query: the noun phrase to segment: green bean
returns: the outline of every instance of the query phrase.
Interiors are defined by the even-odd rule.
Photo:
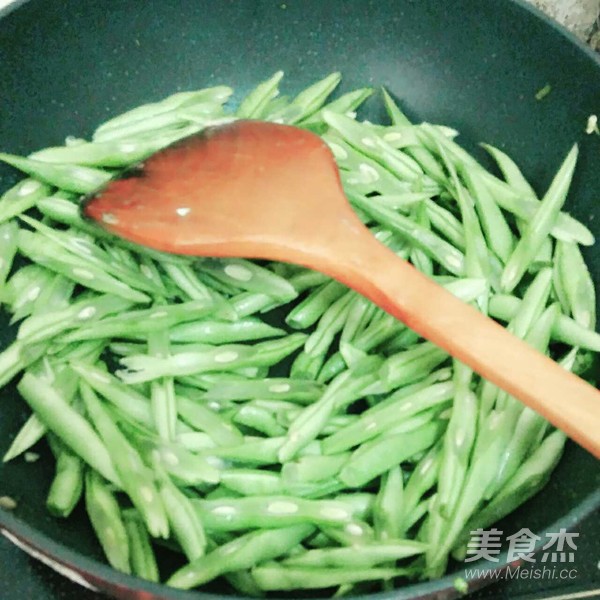
[[[30,416],[14,438],[9,448],[3,457],[2,462],[8,462],[22,455],[26,452],[42,439],[47,432],[47,428],[35,413]]]
[[[0,224],[6,223],[15,217],[25,212],[37,204],[36,203],[50,193],[50,187],[34,179],[27,178],[19,182],[3,194],[0,198]]]
[[[203,397],[208,401],[247,400],[255,398],[292,401],[302,404],[309,404],[319,398],[323,391],[323,385],[316,382],[285,378],[268,378],[256,381],[240,380],[235,380],[220,382],[216,385],[210,387]]]
[[[465,239],[465,275],[472,277],[489,277],[489,271],[487,258],[488,250],[474,207],[474,202],[459,180],[457,172],[442,146],[438,144],[438,151],[446,168],[450,174],[452,192],[458,204],[463,224]]]
[[[17,339],[24,343],[30,344],[40,342],[56,336],[62,332],[81,327],[89,323],[96,323],[109,315],[126,310],[132,306],[132,301],[106,294],[80,300],[61,310],[34,315],[22,322],[17,334]],[[67,335],[62,338],[67,342],[71,342]]]
[[[269,438],[252,438],[246,435],[244,443],[236,446],[219,447],[202,452],[201,455],[214,456],[233,461],[240,464],[257,466],[264,465],[273,465],[279,463],[278,453],[284,442],[285,437]],[[319,453],[320,449],[318,442],[314,442],[304,447],[300,454],[312,454]]]
[[[174,264],[165,263],[161,265],[171,281],[185,294],[181,297],[184,301],[188,299],[197,300],[209,300],[214,297],[214,293],[210,291],[208,287],[201,282],[198,276],[190,265],[184,264],[178,265]]]
[[[433,200],[424,200],[427,211],[427,215],[433,228],[435,229],[459,250],[464,252],[465,246],[465,238],[463,225],[451,212]]]
[[[518,167],[510,157],[499,149],[487,144],[480,144],[494,159],[501,171],[507,183],[516,191],[526,197],[530,196],[537,199],[537,195]]]
[[[403,388],[399,389],[400,393],[391,395],[386,401],[386,406],[376,405],[372,408],[363,412],[357,421],[339,431],[322,442],[323,452],[327,454],[336,453],[361,444],[366,441],[375,437],[389,429],[393,428],[420,412],[447,402],[453,398],[455,393],[455,382],[448,382],[435,384],[408,395],[405,394]]]
[[[161,438],[167,440],[174,440],[176,433],[176,427],[178,418],[177,405],[175,394],[174,379],[170,377],[166,377],[161,380],[156,380],[150,383],[150,388],[151,404],[155,428]],[[149,333],[148,340],[148,352],[155,356],[167,356],[170,352],[170,343],[168,329],[166,329]]]
[[[400,465],[396,465],[387,472],[382,475],[379,489],[373,510],[373,519],[374,529],[378,540],[385,541],[402,537],[401,525],[404,512],[403,499],[403,474]],[[393,561],[399,558],[392,558]]]
[[[222,473],[221,480],[222,485],[233,491],[241,494],[245,496],[256,496],[281,495],[285,493],[285,486],[280,475],[271,471],[252,469],[229,468]]]
[[[210,274],[218,280],[234,286],[239,289],[267,294],[277,301],[284,302],[289,302],[297,296],[297,292],[290,282],[276,275],[269,270],[246,260],[240,259],[212,259],[202,259],[199,266],[201,270]]]
[[[573,319],[560,313],[557,317],[552,330],[552,338],[557,341],[573,346],[577,346],[597,352],[600,352],[600,334],[581,325]],[[489,310],[492,317],[506,322],[511,320],[519,310],[522,300],[514,296],[499,294],[493,296],[490,300]]]
[[[283,71],[278,71],[272,77],[255,87],[242,101],[236,112],[236,116],[241,119],[258,118],[262,117],[264,110],[270,101],[279,94],[278,86],[284,74]]]
[[[190,562],[204,556],[206,552],[207,542],[203,524],[196,513],[190,499],[181,492],[173,483],[167,474],[159,467],[158,472],[158,483],[161,499],[173,534],[182,548],[185,555]]]
[[[143,276],[139,271],[137,263],[125,266],[121,261],[116,262],[110,254],[128,252],[122,248],[113,249],[109,252],[100,248],[93,237],[79,231],[68,230],[64,231],[57,231],[38,221],[22,215],[21,220],[31,226],[31,228],[40,233],[49,240],[61,247],[64,251],[73,253],[86,258],[84,261],[102,268],[109,274],[119,279],[125,280],[134,288],[154,294],[159,293],[163,290],[149,282],[147,277]]]
[[[86,510],[91,523],[108,561],[114,568],[125,573],[130,573],[130,552],[127,534],[118,503],[109,488],[94,471],[88,471],[85,478],[85,496]]]
[[[410,571],[404,568],[349,568],[339,567],[335,568],[299,567],[286,567],[275,564],[266,564],[266,565],[254,568],[252,572],[253,577],[261,589],[265,591],[330,588],[336,586],[364,581],[387,580],[408,575]]]
[[[363,445],[355,451],[340,474],[341,481],[350,487],[360,487],[399,463],[410,458],[432,446],[439,437],[443,430],[442,422],[432,422],[416,430],[385,437],[381,436]]]
[[[243,442],[243,436],[230,422],[226,420],[213,410],[198,402],[196,402],[181,394],[177,394],[176,401],[177,407],[177,411],[181,416],[181,418],[193,427],[208,434],[215,444],[219,446],[234,446]]]
[[[48,313],[66,308],[70,305],[75,288],[75,283],[62,275],[56,274],[46,287],[44,287],[33,303],[32,311],[32,315],[38,315]]]
[[[428,150],[422,146],[418,145],[418,140],[415,136],[415,140],[413,145],[403,145],[404,151],[416,161],[424,172],[435,181],[440,184],[444,184],[446,180],[446,175],[440,164]]]
[[[368,199],[358,195],[352,195],[351,199],[353,203],[372,217],[405,239],[413,246],[421,250],[455,276],[464,276],[464,254],[429,230],[416,224],[411,220],[399,214],[377,205],[376,199]]]
[[[154,424],[149,399],[133,388],[122,383],[119,379],[100,367],[80,362],[72,362],[71,366],[80,377],[99,394],[118,408],[120,412],[152,430]]]
[[[413,181],[424,173],[416,161],[388,144],[382,138],[370,135],[361,124],[344,115],[324,111],[323,117],[329,126],[357,151],[363,155],[372,159],[400,180]]]
[[[215,447],[215,445],[210,436],[202,432],[194,431],[190,432],[184,432],[177,434],[175,442],[181,444],[183,448],[191,452],[196,452]]]
[[[304,334],[297,333],[278,340],[268,341],[252,345],[245,345],[237,344],[218,346],[209,351],[200,352],[183,352],[167,357],[161,358],[144,355],[135,355],[121,359],[121,363],[128,370],[120,370],[118,374],[121,379],[127,383],[138,383],[148,381],[164,376],[180,376],[212,371],[233,370],[249,366],[272,366],[297,349],[304,343],[306,338]]]
[[[382,87],[382,94],[386,110],[389,117],[393,125],[399,125],[403,126],[407,125],[411,125],[411,121],[405,116],[386,89]]]
[[[56,517],[67,518],[71,513],[81,498],[84,486],[83,481],[84,465],[81,459],[66,448],[61,444],[56,444],[55,459],[56,457],[55,471],[55,475],[52,481],[48,494],[46,502],[46,507],[51,514]]]
[[[286,107],[280,110],[269,113],[265,118],[278,122],[293,124],[308,118],[321,108],[328,97],[338,85],[341,79],[341,73],[331,73],[331,74],[300,92]]]
[[[506,329],[518,337],[524,338],[534,322],[539,318],[547,302],[551,290],[552,270],[543,268],[536,276],[534,280],[529,286],[518,310]],[[480,401],[480,420],[485,418],[495,403],[504,402],[507,397],[506,393],[501,391],[486,379],[482,386]]]
[[[152,536],[167,538],[169,533],[169,526],[166,513],[152,474],[137,451],[129,442],[125,436],[114,422],[90,386],[82,381],[80,388],[86,411],[109,451],[116,471],[125,491],[133,504],[141,514],[148,529]]]
[[[333,548],[313,549],[286,559],[282,561],[282,566],[309,568],[307,567],[339,568],[343,567],[356,568],[368,568],[388,562],[393,562],[423,553],[427,545],[417,541],[397,539],[361,546],[359,553],[355,548]]]
[[[238,531],[251,528],[265,528],[286,527],[294,525],[309,524],[328,526],[335,526],[347,524],[352,519],[352,512],[346,503],[335,500],[311,500],[289,496],[253,496],[242,498],[230,498],[219,500],[195,500],[191,502],[208,531]]]
[[[325,110],[336,113],[345,114],[352,113],[367,99],[373,94],[373,88],[362,88],[347,93],[326,104],[316,112],[298,123],[299,126],[308,128],[321,133],[328,127],[323,118],[323,113]]]
[[[520,281],[530,262],[535,256],[543,242],[549,234],[565,201],[567,192],[572,178],[579,149],[575,145],[565,159],[546,194],[541,202],[538,210],[526,228],[507,263],[503,272],[501,284],[503,291],[510,293]]]
[[[120,479],[116,471],[111,458],[103,442],[85,418],[66,402],[45,380],[30,373],[26,373],[17,386],[18,391],[35,412],[43,423],[70,449],[104,477],[115,484],[120,485]]]
[[[109,313],[105,312],[99,319],[86,319],[83,325],[63,337],[64,341],[69,343],[78,342],[85,340],[111,338],[115,337],[129,339],[164,331],[177,324],[193,321],[215,312],[216,306],[212,300],[203,299],[169,305],[158,304],[146,309],[126,310],[131,307],[131,303]],[[105,314],[116,313],[121,313],[104,319]],[[105,303],[99,300],[97,302],[100,307]],[[120,299],[112,298],[112,304]],[[98,311],[92,316],[96,317]]]
[[[475,203],[475,207],[488,245],[494,254],[505,264],[514,250],[514,237],[502,212],[492,197],[477,171],[466,169],[462,174],[468,188]]]
[[[362,396],[367,388],[377,381],[377,372],[374,368],[381,362],[374,357],[365,362],[357,368],[342,373],[331,382],[319,400],[303,409],[299,416],[291,423],[284,443],[280,449],[278,454],[280,462],[287,462],[296,456],[299,451],[318,436],[331,416],[337,411],[347,406]]]
[[[5,285],[8,275],[11,270],[17,249],[18,227],[16,221],[8,221],[0,224],[0,295]]]
[[[534,199],[525,198],[514,190],[507,184],[486,171],[464,150],[451,140],[438,134],[436,138],[437,142],[443,145],[447,152],[456,159],[456,165],[462,176],[469,170],[478,172],[495,201],[501,208],[513,214],[524,221],[529,221],[538,210],[540,203]],[[556,238],[566,241],[574,241],[584,245],[593,245],[594,237],[587,227],[567,214],[560,212],[550,233]],[[421,136],[423,142],[431,144],[425,136]],[[431,134],[436,131],[430,128],[427,133]]]
[[[217,86],[196,91],[176,93],[159,102],[142,105],[110,119],[97,128],[93,137],[94,141],[103,141],[121,138],[148,131],[155,130],[165,125],[159,118],[168,115],[173,115],[176,111],[196,106],[202,108],[209,114],[216,111],[232,94],[232,89],[226,86]]]
[[[131,287],[122,281],[108,274],[105,270],[86,258],[66,250],[56,243],[46,238],[42,234],[21,230],[19,234],[19,248],[20,252],[36,263],[63,275],[69,278],[85,287],[101,292],[112,294],[134,302],[145,303],[149,301],[149,296]]]
[[[38,265],[33,264],[29,264],[16,271],[8,280],[0,291],[2,302],[6,304],[13,315],[11,323],[17,322],[32,313],[36,305],[36,301],[45,289],[50,286],[56,275],[51,271]]]
[[[356,293],[348,291],[338,299],[324,312],[319,321],[315,330],[308,337],[304,345],[304,349],[307,354],[312,357],[319,356],[325,354],[331,345],[335,336],[340,332],[346,322],[351,303]]]
[[[471,369],[458,361],[454,359],[454,400],[451,417],[446,430],[442,449],[438,483],[438,497],[437,501],[441,514],[446,516],[452,513],[458,501],[461,488],[469,466],[469,460],[476,436],[478,415],[478,401],[476,396],[471,390],[471,385],[473,374]]]
[[[347,461],[350,455],[349,453],[341,453],[337,454],[324,456],[306,456],[298,458],[291,462],[288,462],[283,465],[281,473],[285,482],[311,482],[327,480],[337,476],[342,467]]]
[[[447,360],[448,355],[442,350],[427,341],[419,344],[415,344],[413,348],[387,358],[380,369],[381,384],[385,390],[392,390],[402,385],[412,383],[428,375],[437,367]]]
[[[29,158],[35,160],[53,164],[58,163],[96,167],[123,168],[142,161],[152,154],[178,140],[198,131],[196,126],[182,128],[172,131],[157,132],[157,135],[143,139],[139,138],[122,139],[104,141],[84,142],[75,146],[52,147],[33,153]]]
[[[414,516],[425,494],[433,487],[437,480],[440,468],[442,455],[441,448],[441,443],[435,445],[420,459],[405,485],[403,495],[403,515],[401,520],[396,526],[398,529],[398,537],[402,537],[417,519]]]
[[[504,407],[506,427],[510,429],[510,440],[501,454],[496,479],[486,491],[485,496],[489,498],[496,494],[508,478],[513,475],[525,457],[529,452],[540,431],[545,428],[545,420],[535,412],[511,398],[511,402]],[[532,327],[525,338],[527,343],[542,353],[546,353],[550,338],[550,333],[558,312],[558,305],[554,304],[546,309]],[[501,430],[498,435],[503,435]]]
[[[465,526],[460,540],[466,542],[470,536],[470,532],[479,528],[487,528],[513,511],[545,486],[551,473],[560,459],[567,437],[560,431],[555,431],[548,435],[538,448],[525,460],[517,472],[507,482],[490,503],[477,512]]]
[[[47,184],[72,192],[83,194],[88,194],[94,192],[105,184],[111,179],[111,175],[104,171],[88,167],[68,164],[55,164],[4,153],[0,153],[0,160]]]
[[[334,281],[330,281],[315,290],[306,298],[289,312],[286,318],[286,323],[295,329],[305,329],[317,322],[331,305],[347,293],[347,288],[338,282]]]
[[[212,460],[208,457],[193,453],[178,445],[158,441],[145,443],[138,439],[138,445],[146,450],[147,461],[151,459],[157,464],[161,465],[166,472],[182,486],[197,487],[207,484],[212,485],[219,483],[221,474],[220,469],[221,465],[215,466],[216,461]],[[209,454],[216,454],[213,449],[209,449]]]
[[[169,328],[169,335],[172,342],[190,342],[201,341],[208,344],[229,343],[258,340],[273,337],[279,337],[287,333],[283,329],[275,327],[251,317],[230,322],[224,321],[203,319],[179,323]]]
[[[232,418],[233,422],[239,425],[253,429],[267,436],[281,436],[285,435],[286,431],[279,423],[274,415],[266,409],[248,404],[246,404],[238,409]]]
[[[429,276],[433,276],[433,263],[429,256],[421,250],[417,248],[413,248],[410,253],[410,260],[419,271]],[[430,229],[429,217],[427,215],[426,205],[423,203],[413,209],[413,217],[415,222],[424,227]]]
[[[167,585],[182,589],[189,589],[211,580],[224,573],[253,567],[257,565],[287,553],[304,539],[313,533],[314,527],[305,524],[284,528],[252,532],[239,537],[176,571],[167,581]]]
[[[556,245],[556,259],[560,275],[571,314],[577,323],[588,329],[593,330],[596,323],[596,296],[593,281],[577,245],[573,243],[558,241]]]
[[[123,520],[127,536],[130,553],[130,561],[132,573],[148,581],[155,582],[159,582],[160,576],[154,552],[152,548],[148,531],[140,517],[123,512]]]

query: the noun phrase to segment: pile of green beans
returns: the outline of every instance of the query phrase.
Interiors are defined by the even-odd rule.
[[[298,266],[237,259],[196,259],[164,254],[115,239],[80,216],[79,199],[162,147],[213,124],[239,118],[270,120],[304,127],[321,135],[333,151],[349,201],[379,240],[431,278],[576,374],[583,373],[600,346],[596,325],[594,286],[579,248],[595,242],[589,230],[563,210],[577,160],[577,146],[569,151],[547,191],[539,198],[516,165],[503,151],[485,145],[503,177],[483,167],[454,141],[457,132],[445,126],[411,123],[385,90],[383,100],[390,122],[383,126],[358,119],[355,112],[374,90],[363,88],[329,99],[341,78],[336,72],[293,97],[279,96],[279,72],[235,106],[225,85],[181,94],[127,112],[100,126],[88,141],[68,137],[65,146],[43,149],[26,158],[0,153],[0,159],[28,175],[0,198],[0,302],[18,331],[14,340],[0,352],[0,386],[13,380],[32,413],[12,440],[2,440],[5,461],[21,459],[44,438],[55,458],[56,474],[48,492],[47,509],[57,518],[66,518],[82,502],[107,559],[116,569],[158,582],[158,548],[165,544],[181,552],[181,568],[166,575],[166,584],[190,590],[218,578],[242,594],[258,596],[270,591],[316,589],[328,594],[362,593],[444,574],[450,556],[463,557],[471,529],[490,526],[543,488],[562,453],[566,437],[533,412],[342,284]]]

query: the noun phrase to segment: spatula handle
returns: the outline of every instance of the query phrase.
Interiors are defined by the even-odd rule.
[[[412,329],[470,367],[475,371],[527,405],[600,459],[600,392],[585,381],[569,372],[516,337],[494,321],[460,300],[419,272],[380,243],[366,230],[351,223],[342,234],[331,236],[328,251],[331,257],[331,245],[337,246],[337,258],[317,267],[368,297],[379,306],[408,325]]]

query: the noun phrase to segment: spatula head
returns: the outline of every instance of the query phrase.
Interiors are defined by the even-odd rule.
[[[316,134],[291,126],[246,120],[210,128],[180,141],[155,154],[122,178],[113,181],[84,203],[83,213],[114,234],[142,245],[173,253],[195,255],[259,257],[286,260],[295,258],[281,255],[281,247],[300,248],[326,233],[327,222],[351,211],[343,194],[337,168],[329,148]]]

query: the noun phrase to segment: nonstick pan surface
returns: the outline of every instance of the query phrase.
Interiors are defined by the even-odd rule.
[[[235,87],[236,99],[280,68],[287,72],[283,90],[292,93],[336,69],[344,75],[342,91],[366,85],[385,86],[398,100],[411,118],[447,124],[461,131],[460,142],[486,161],[476,144],[482,140],[502,148],[513,157],[538,189],[543,190],[573,141],[580,142],[581,154],[568,209],[600,237],[600,136],[584,134],[588,115],[600,112],[600,61],[559,27],[520,2],[509,0],[285,0],[109,0],[30,0],[0,20],[0,145],[3,151],[24,154],[44,146],[60,144],[67,135],[86,136],[107,117],[175,92],[221,83]],[[77,572],[85,581],[120,598],[218,598],[224,591],[214,587],[212,596],[171,590],[121,574],[106,567],[82,510],[66,521],[53,520],[45,511],[45,496],[53,471],[49,450],[41,446],[42,459],[33,465],[18,461],[0,467],[0,494],[14,497],[19,502],[15,512],[0,511],[0,527],[16,541]],[[498,526],[508,535],[524,527],[540,534],[571,526],[600,506],[600,463],[571,443],[547,487]],[[0,455],[5,451],[28,411],[11,386],[0,392]],[[457,594],[452,585],[461,568],[454,566],[454,572],[440,580],[410,586],[378,598],[450,598]],[[600,249],[585,252],[596,283],[600,285]],[[7,189],[18,177],[12,169],[0,165],[0,190]],[[380,102],[369,102],[362,116],[374,121],[384,117]],[[7,344],[15,334],[0,314],[0,348]],[[542,100],[536,100],[535,93],[549,83],[552,92]],[[485,582],[471,581],[472,589]]]

